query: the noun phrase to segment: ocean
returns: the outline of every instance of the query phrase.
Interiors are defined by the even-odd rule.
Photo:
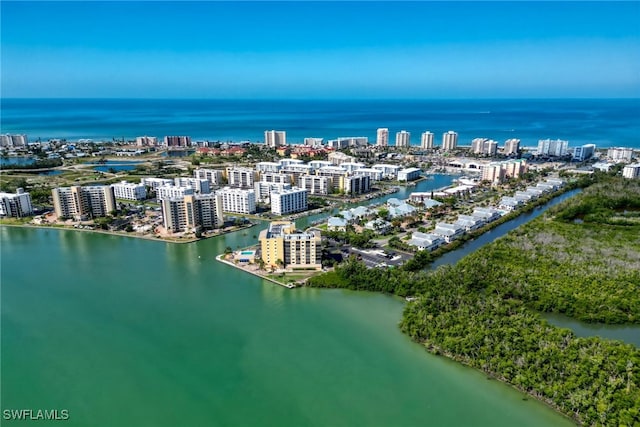
[[[0,132],[27,134],[30,141],[45,140],[52,138],[105,140],[130,139],[143,135],[156,136],[160,139],[167,135],[189,135],[195,140],[230,142],[248,141],[263,142],[265,130],[286,130],[288,143],[301,143],[306,136],[330,139],[339,137],[364,136],[374,143],[377,127],[389,128],[391,145],[395,140],[395,133],[403,129],[411,132],[411,145],[419,145],[421,133],[427,130],[435,133],[436,146],[440,144],[442,133],[453,130],[459,133],[459,145],[470,145],[472,138],[483,137],[497,140],[501,145],[508,138],[520,138],[522,146],[536,146],[539,139],[556,138],[568,140],[570,146],[593,143],[600,147],[622,146],[640,149],[640,99],[531,99],[413,100],[255,100],[142,99],[1,99]]]

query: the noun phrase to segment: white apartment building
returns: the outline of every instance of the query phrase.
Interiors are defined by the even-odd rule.
[[[199,168],[194,171],[194,178],[201,180],[208,180],[210,188],[214,186],[219,186],[223,184],[223,174],[222,170],[212,169]]]
[[[266,173],[278,173],[282,167],[282,164],[278,162],[261,162],[257,163],[255,168],[257,172],[261,174]]]
[[[251,214],[256,213],[256,195],[254,189],[244,189],[225,187],[215,193],[222,196],[223,211],[232,213]]]
[[[520,146],[520,139],[513,138],[505,141],[504,152],[505,155],[509,155],[516,154],[519,152]]]
[[[305,137],[303,142],[305,146],[318,147],[320,147],[323,143],[324,139],[323,138],[309,137]]]
[[[313,194],[326,195],[330,193],[332,189],[332,182],[331,178],[326,176],[308,175],[301,175],[299,178],[298,187],[308,190],[308,194]]]
[[[339,137],[339,138],[327,141],[327,146],[331,148],[337,149],[341,149],[349,147],[363,147],[368,145],[368,137]]]
[[[271,193],[271,212],[276,215],[284,215],[292,213],[301,212],[307,210],[308,206],[307,197],[307,190],[295,187],[294,188]]]
[[[156,198],[159,200],[167,198],[182,198],[187,195],[191,195],[195,193],[194,189],[191,187],[181,187],[173,185],[165,185],[156,188]]]
[[[426,131],[422,133],[421,138],[421,148],[424,149],[433,149],[434,147],[434,135],[431,131]]]
[[[328,161],[329,161],[334,165],[338,166],[342,164],[342,163],[353,162],[355,161],[355,157],[347,155],[341,152],[332,152],[328,154]]]
[[[171,147],[188,147],[192,145],[191,136],[164,136],[164,146]]]
[[[596,146],[595,144],[585,144],[585,145],[574,147],[573,154],[573,160],[579,161],[581,162],[586,160],[590,158],[595,154]]]
[[[268,147],[275,148],[287,145],[286,140],[286,132],[284,131],[269,130],[264,132],[265,138],[265,145]]]
[[[260,175],[260,182],[273,183],[283,184],[287,184],[291,182],[291,178],[289,174],[279,173],[267,172]]]
[[[157,137],[141,136],[137,137],[136,138],[136,145],[139,146],[154,146],[158,145],[158,141]]]
[[[327,166],[331,166],[334,164],[333,163],[329,161],[319,160],[313,160],[308,163],[312,168],[314,171],[323,167]]]
[[[147,197],[147,193],[145,185],[142,184],[130,183],[126,181],[122,181],[119,183],[112,184],[112,186],[115,198],[136,201],[141,200],[145,200]]]
[[[364,163],[354,162],[345,162],[339,166],[343,168],[348,171],[346,172],[353,173],[355,170],[366,167]]]
[[[559,156],[563,156],[567,154],[568,150],[568,141],[558,139],[556,140],[546,139],[544,140],[539,140],[537,150],[537,155]]]
[[[291,189],[291,183],[276,183],[260,181],[255,183],[255,187],[254,188],[256,197],[256,201],[261,202],[265,201],[270,198],[271,193],[283,190]]]
[[[443,152],[444,151],[451,151],[457,149],[458,135],[456,132],[452,131],[448,131],[443,134],[442,145]]]
[[[395,146],[399,148],[408,148],[410,145],[410,133],[405,130],[401,130],[401,131],[396,133],[396,135]]]
[[[227,169],[228,185],[232,187],[248,189],[253,189],[255,182],[255,174],[253,169],[247,168],[242,168],[232,167]]]
[[[395,180],[397,179],[398,173],[402,168],[397,165],[383,164],[376,164],[371,167],[374,169],[380,170],[382,173],[384,178]]]
[[[388,145],[389,129],[387,128],[378,128],[377,131],[376,142],[376,146],[383,147],[387,147]]]
[[[82,187],[78,186],[66,187],[61,187],[52,189],[52,196],[55,211],[58,217],[73,218],[77,219],[85,217],[98,217],[105,216],[116,210],[116,203],[113,188],[107,185],[100,185],[98,186],[88,186]]]
[[[354,173],[361,175],[369,176],[370,177],[372,181],[380,181],[383,177],[382,171],[372,168],[366,168],[362,167],[354,170]]]
[[[607,150],[607,157],[616,162],[631,162],[633,154],[633,149],[631,148],[618,147],[614,147]]]
[[[281,168],[296,165],[304,165],[305,163],[303,160],[299,159],[288,158],[284,158],[279,160],[278,164],[279,164]]]
[[[24,191],[23,188],[17,188],[15,193],[0,192],[0,216],[14,217],[18,218],[33,215],[33,208],[30,195],[29,193]]]
[[[156,190],[158,187],[168,185],[173,185],[174,181],[171,179],[170,179],[150,177],[148,178],[142,178],[141,180],[141,184],[144,185],[152,190]]]
[[[351,195],[355,195],[367,193],[371,191],[371,179],[369,176],[357,174],[350,176],[344,176],[340,178],[339,188],[344,194]]]
[[[194,192],[202,194],[207,194],[211,192],[209,180],[204,179],[185,177],[175,177],[174,180],[174,185],[180,187],[189,187],[193,188]]]
[[[623,173],[622,174],[624,178],[632,179],[636,179],[640,178],[640,163],[635,163],[637,164],[632,164],[624,167],[623,169]]]
[[[415,180],[419,178],[422,172],[421,169],[417,168],[408,168],[398,171],[397,181],[411,181]]]
[[[0,146],[5,147],[26,147],[28,143],[27,135],[21,134],[16,134],[12,135],[8,134],[3,134],[5,135],[0,135]]]
[[[491,140],[487,138],[473,138],[471,148],[473,154],[481,154],[491,156],[495,156],[497,153],[497,149],[498,145],[497,141]]]

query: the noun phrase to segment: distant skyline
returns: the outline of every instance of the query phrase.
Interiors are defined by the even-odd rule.
[[[339,98],[543,98],[640,97],[640,2],[265,2],[40,2],[0,1],[1,97],[232,98]]]

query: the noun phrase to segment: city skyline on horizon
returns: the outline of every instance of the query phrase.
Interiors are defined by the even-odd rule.
[[[44,2],[2,1],[1,5],[2,98],[234,99],[385,99],[640,98],[640,2],[239,2]]]

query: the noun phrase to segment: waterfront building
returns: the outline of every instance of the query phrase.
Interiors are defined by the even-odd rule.
[[[191,136],[164,136],[164,145],[167,147],[189,147],[192,145]]]
[[[203,179],[187,177],[175,177],[174,180],[174,185],[180,187],[189,187],[193,188],[194,192],[202,194],[207,194],[211,192],[210,184],[207,179]]]
[[[54,209],[58,218],[68,218],[81,219],[89,217],[101,217],[110,214],[116,210],[116,203],[113,188],[107,185],[101,185],[97,186],[83,186],[61,187],[52,189],[52,194]]]
[[[146,186],[155,191],[159,186],[173,185],[174,181],[171,179],[159,178],[153,177],[149,177],[147,178],[141,178],[141,184]]]
[[[170,233],[185,232],[196,232],[202,229],[209,229],[222,227],[224,223],[222,204],[222,196],[214,194],[205,194],[193,195],[194,194],[180,197],[161,199],[161,204],[164,228]]]
[[[457,239],[462,236],[465,232],[464,228],[458,225],[449,223],[439,222],[441,223],[437,223],[433,233],[434,234],[444,239],[447,244]]]
[[[331,186],[334,188],[340,188],[340,179],[347,175],[347,170],[343,168],[338,166],[326,166],[316,170],[316,176],[323,176],[331,178]]]
[[[328,161],[330,161],[333,165],[338,166],[342,164],[342,163],[353,162],[355,161],[355,157],[347,155],[341,152],[332,152],[328,154]]]
[[[145,185],[142,184],[130,183],[126,181],[122,181],[119,183],[112,184],[113,189],[115,198],[136,201],[141,200],[145,200],[147,197],[147,193]]]
[[[615,147],[607,149],[607,157],[613,161],[618,162],[631,162],[633,154],[633,149],[629,148],[619,147]]]
[[[388,221],[381,218],[376,218],[366,222],[364,226],[365,229],[373,231],[380,234],[386,234],[391,231],[393,227],[392,223]]]
[[[0,216],[13,217],[17,217],[17,218],[29,216],[33,214],[33,208],[30,195],[29,193],[24,191],[23,188],[17,188],[15,193],[0,192]]]
[[[412,181],[417,179],[420,178],[422,172],[421,169],[417,168],[408,168],[398,171],[397,180],[400,181]]]
[[[136,145],[140,147],[143,146],[154,146],[158,145],[158,141],[157,137],[141,136],[137,137],[136,138]]]
[[[443,134],[442,145],[443,152],[444,151],[451,151],[456,149],[457,147],[458,135],[456,132],[452,131],[448,131]]]
[[[402,169],[401,166],[396,165],[384,164],[376,164],[372,166],[372,169],[376,169],[382,171],[383,177],[387,179],[396,180],[398,176],[398,172]]]
[[[640,163],[638,163],[634,164],[628,165],[623,168],[623,172],[622,174],[624,178],[632,179],[636,179],[640,178]]]
[[[256,212],[256,197],[254,189],[243,189],[237,188],[225,187],[222,189],[217,191],[216,194],[222,195],[223,211],[228,212],[246,214],[252,214]]]
[[[270,200],[271,193],[280,191],[285,190],[291,189],[291,184],[287,182],[288,183],[277,183],[261,181],[257,181],[254,188],[257,202],[263,202],[268,199]]]
[[[474,138],[472,141],[471,149],[474,154],[479,154],[491,156],[495,156],[497,153],[497,149],[498,145],[497,141],[491,140],[487,138]]]
[[[440,246],[446,243],[444,239],[436,234],[428,233],[417,232],[413,232],[411,238],[408,243],[411,246],[415,246],[419,250],[425,250],[432,251],[436,249]]]
[[[284,131],[269,130],[264,132],[265,141],[265,145],[271,148],[275,148],[287,145],[286,138],[286,132]]]
[[[282,167],[282,164],[279,162],[258,162],[255,167],[256,171],[260,173],[260,174],[269,172],[274,173],[278,173]]]
[[[388,145],[389,128],[378,128],[377,131],[376,142],[376,146],[381,147],[387,147]]]
[[[28,144],[28,140],[27,135],[23,134],[4,134],[0,136],[0,147],[26,147]]]
[[[266,267],[292,269],[301,268],[305,269],[310,268],[320,269],[322,267],[321,262],[321,233],[317,230],[306,232],[299,231],[295,229],[295,223],[283,221],[270,222],[268,229],[261,231],[259,235],[261,259]]]
[[[200,180],[206,180],[210,183],[209,187],[219,186],[223,184],[223,174],[222,170],[212,169],[199,168],[194,170],[193,177]]]
[[[181,198],[187,195],[191,195],[195,193],[194,188],[186,186],[182,187],[174,185],[164,185],[156,188],[156,198],[159,200],[166,198]]]
[[[476,207],[473,212],[471,216],[481,219],[488,223],[496,220],[500,218],[501,216],[500,212],[497,209],[488,207]]]
[[[407,130],[403,130],[401,131],[396,133],[396,137],[395,146],[398,148],[408,148],[410,145],[410,132],[405,131]]]
[[[421,148],[426,150],[427,149],[433,149],[434,147],[434,135],[431,131],[426,131],[422,133],[421,138]]]
[[[370,177],[372,181],[379,181],[382,179],[383,175],[381,170],[372,168],[368,168],[360,167],[362,168],[355,169],[354,172],[355,173],[362,175],[368,176]]]
[[[371,191],[371,177],[364,175],[355,174],[351,176],[343,176],[339,178],[339,190],[348,195],[355,195],[367,193]]]
[[[307,190],[309,194],[318,195],[326,195],[332,192],[332,179],[326,176],[310,175],[302,175],[299,177],[298,184],[299,187]]]
[[[286,158],[282,158],[284,159],[280,159],[278,163],[280,166],[282,168],[290,166],[299,165],[303,165],[304,161],[300,159]]]
[[[228,185],[232,187],[248,189],[253,189],[255,182],[255,173],[253,169],[247,168],[234,167],[230,167],[226,169],[228,181]]]
[[[505,141],[504,152],[505,155],[511,155],[518,154],[520,147],[520,139],[513,138]]]
[[[537,155],[556,156],[563,156],[567,154],[568,150],[568,141],[564,140],[557,139],[557,140],[546,139],[544,140],[539,140],[537,150]]]
[[[574,147],[573,154],[573,160],[581,162],[586,160],[590,158],[595,154],[596,146],[595,144],[585,144],[585,145]]]
[[[506,196],[500,200],[498,207],[504,210],[511,211],[515,209],[523,204],[523,201],[514,197],[510,197]]]
[[[505,170],[501,163],[497,162],[486,165],[482,168],[482,181],[488,181],[492,183],[501,183],[504,179],[505,174]]]
[[[271,212],[276,215],[284,215],[306,211],[308,208],[307,190],[302,188],[294,187],[290,189],[283,189],[279,191],[272,192],[270,197],[271,207]]]

